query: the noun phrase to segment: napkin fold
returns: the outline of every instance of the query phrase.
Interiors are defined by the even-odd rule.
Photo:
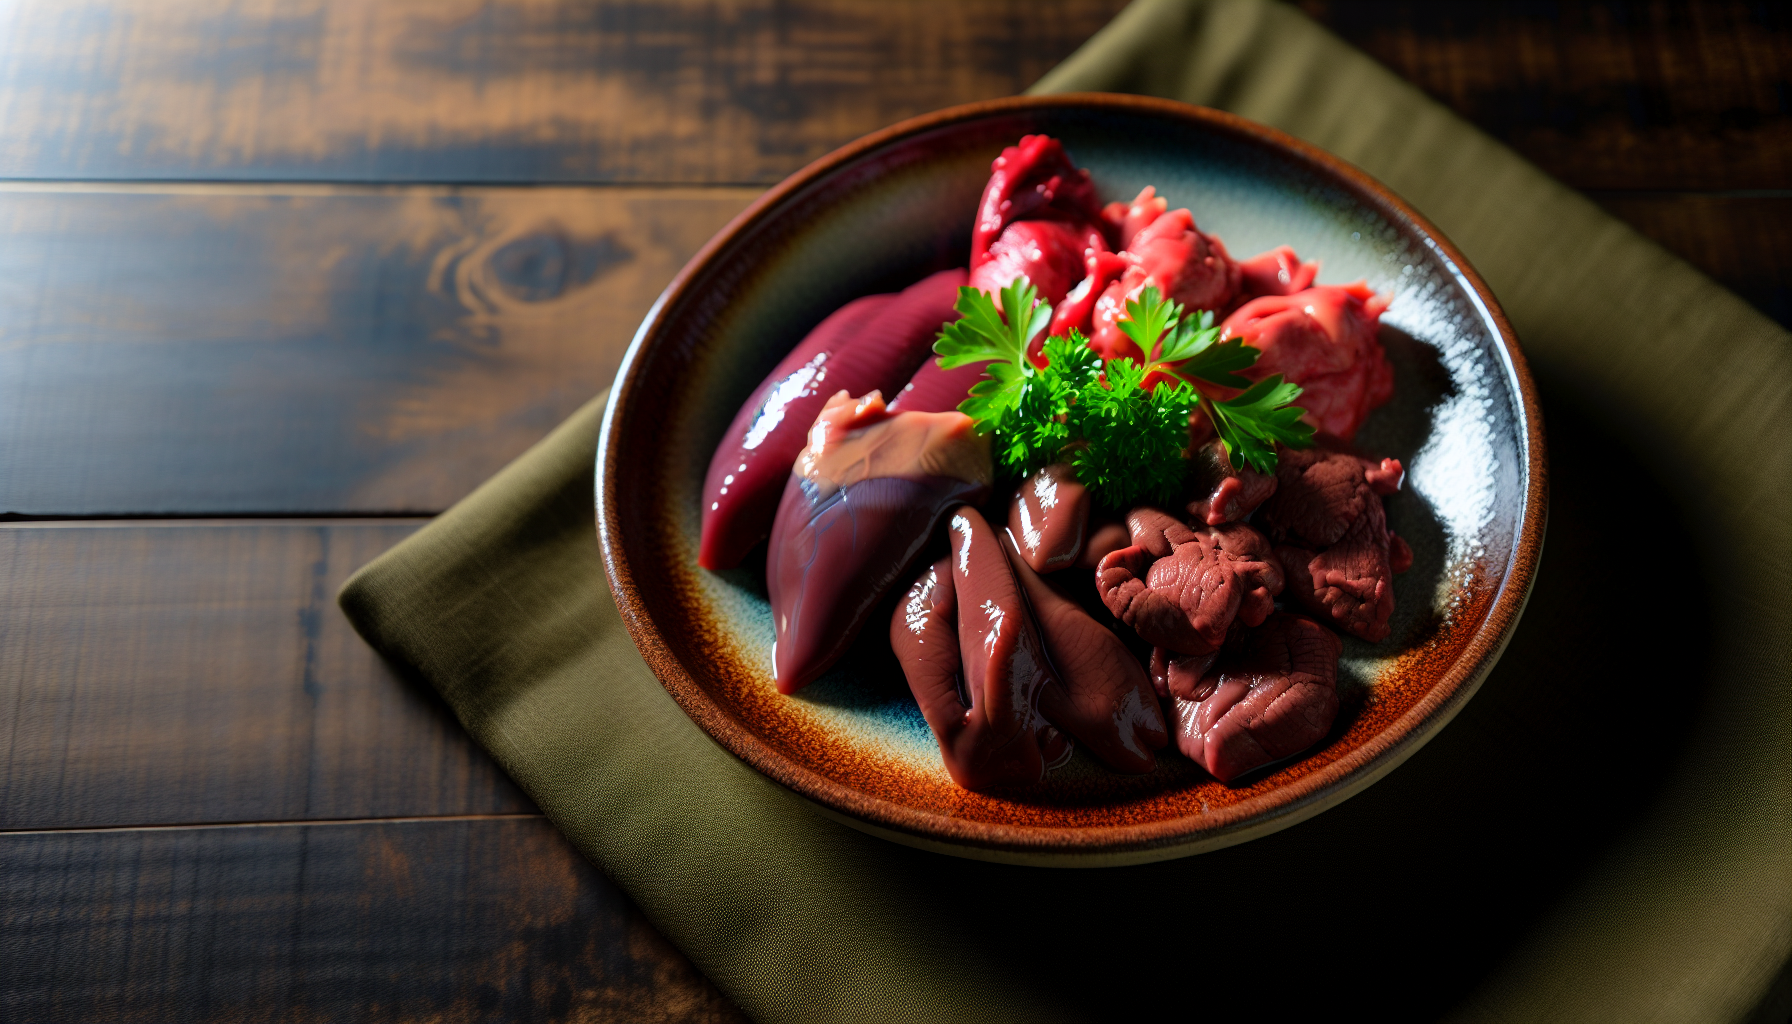
[[[450,511],[360,571],[341,591],[341,606],[370,644],[435,685],[467,728],[582,851],[628,892],[662,931],[749,1013],[762,1020],[1071,1020],[1145,1014],[1550,1020],[1743,1021],[1757,1008],[1792,950],[1792,337],[1745,304],[1290,8],[1260,0],[1138,0],[1033,91],[1133,91],[1215,106],[1281,128],[1362,166],[1432,219],[1482,273],[1508,313],[1541,384],[1552,465],[1550,534],[1530,608],[1500,665],[1452,726],[1377,786],[1306,823],[1242,846],[1168,864],[1070,871],[983,864],[907,849],[828,821],[715,746],[676,708],[633,649],[605,583],[593,527],[593,466],[602,395]]]

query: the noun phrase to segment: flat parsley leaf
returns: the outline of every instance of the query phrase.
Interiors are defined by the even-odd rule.
[[[1258,382],[1233,399],[1217,402],[1204,398],[1201,403],[1226,447],[1229,459],[1237,466],[1240,462],[1261,473],[1274,474],[1277,463],[1274,446],[1279,442],[1291,448],[1311,447],[1315,429],[1301,420],[1306,410],[1290,405],[1302,392],[1302,388],[1286,381],[1279,373]]]
[[[1028,345],[1049,325],[1051,309],[1023,276],[999,293],[1000,303],[974,288],[961,288],[955,307],[963,318],[943,329],[933,348],[943,369],[987,361],[986,375],[959,406],[983,432],[995,434],[995,455],[1005,470],[1021,477],[1053,462],[1069,461],[1099,503],[1122,510],[1140,501],[1168,501],[1176,496],[1188,468],[1188,420],[1197,406],[1209,417],[1234,462],[1273,474],[1276,444],[1310,446],[1313,429],[1300,421],[1305,411],[1290,404],[1302,391],[1279,376],[1255,383],[1235,373],[1254,364],[1259,351],[1237,339],[1221,342],[1210,310],[1191,314],[1147,287],[1116,324],[1148,355],[1143,362],[1124,357],[1104,363],[1078,331],[1043,341],[1044,368],[1027,358]],[[1196,390],[1194,380],[1244,390],[1232,400],[1216,401]]]
[[[996,431],[1021,402],[1022,394],[1036,369],[1026,357],[1028,345],[1050,322],[1051,306],[1038,301],[1036,290],[1023,275],[1001,291],[1001,310],[989,296],[972,287],[960,287],[955,307],[962,319],[944,326],[933,347],[943,370],[992,359],[986,370],[989,379],[977,383],[959,409],[976,421],[983,432]]]

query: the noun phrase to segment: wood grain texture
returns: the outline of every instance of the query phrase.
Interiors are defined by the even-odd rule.
[[[230,1021],[547,1020],[735,1023],[746,1019],[543,819],[527,818],[0,835],[0,1020]]]
[[[29,186],[0,189],[0,512],[31,514],[436,512],[449,506],[609,383],[629,341],[653,299],[693,252],[757,193],[741,189],[536,188],[532,189],[172,187],[92,190]]]
[[[335,592],[349,573],[415,530],[416,523],[270,523],[0,525],[0,829],[533,812],[534,807],[424,686],[397,677],[357,635],[335,605]]]
[[[30,178],[262,179],[469,182],[771,183],[839,144],[904,117],[961,102],[1018,93],[1075,49],[1124,5],[1124,0],[887,0],[610,0],[569,4],[526,0],[307,0],[280,4],[206,0],[25,0],[0,13],[0,176]]]
[[[1739,294],[1785,326],[1792,328],[1792,196],[1769,196],[1610,192],[1593,195],[1606,209]]]
[[[1547,3],[1512,3],[1495,0],[1300,0],[1299,6],[1342,36],[1565,182],[1584,189],[1706,190],[1784,188],[1792,184],[1792,13],[1776,4],[1710,0],[1563,0]]]

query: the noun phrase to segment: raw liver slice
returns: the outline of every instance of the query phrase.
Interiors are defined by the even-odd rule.
[[[779,691],[790,694],[820,676],[845,651],[878,602],[903,579],[944,515],[964,501],[987,497],[991,475],[987,438],[977,435],[969,418],[959,413],[888,413],[876,393],[857,399],[842,393],[831,398],[810,429],[810,443],[796,460],[776,515],[767,559],[767,585],[775,629],[774,667]]]
[[[1069,733],[1112,770],[1140,775],[1155,768],[1155,751],[1168,744],[1168,732],[1148,676],[1121,639],[1030,569],[1009,533],[1004,537],[1013,567],[1062,686],[1048,686],[1041,703],[1046,718]]]
[[[956,290],[967,281],[963,270],[939,272],[893,295],[877,295],[854,300],[826,318],[785,357],[742,406],[713,454],[703,489],[699,564],[710,569],[733,568],[769,533],[791,465],[806,442],[807,430],[830,396],[843,389],[855,395],[877,390],[894,395],[928,356],[941,325],[955,319]]]
[[[975,790],[1031,785],[1072,755],[1071,740],[1047,719],[1042,707],[1048,687],[1062,689],[1002,544],[987,522],[971,506],[959,506],[948,521],[952,554],[923,573],[899,605],[891,625],[892,640],[913,692],[939,744],[948,772],[960,786]],[[948,617],[954,617],[958,670],[948,677],[949,658],[922,654],[929,643],[944,644]],[[940,587],[952,588],[948,598]]]

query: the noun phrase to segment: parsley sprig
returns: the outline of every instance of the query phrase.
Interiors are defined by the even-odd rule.
[[[944,370],[987,360],[986,374],[959,408],[996,439],[996,453],[1004,467],[1021,476],[1052,462],[1068,460],[1099,502],[1122,509],[1142,500],[1167,501],[1175,497],[1187,472],[1188,420],[1197,406],[1211,419],[1233,461],[1273,473],[1276,441],[1298,448],[1311,443],[1312,429],[1298,421],[1305,411],[1288,405],[1301,391],[1278,376],[1254,383],[1235,372],[1253,365],[1259,352],[1237,339],[1221,342],[1210,311],[1188,316],[1179,304],[1165,301],[1155,288],[1146,288],[1138,301],[1130,301],[1119,326],[1148,356],[1143,363],[1125,357],[1104,363],[1079,333],[1045,339],[1043,368],[1027,357],[1030,344],[1048,325],[1051,311],[1024,277],[1000,292],[1000,303],[974,288],[960,288],[956,307],[962,318],[944,328],[933,347]],[[1228,401],[1215,401],[1194,387],[1195,380],[1245,391]]]
[[[1147,355],[1152,368],[1189,380],[1198,380],[1244,391],[1231,399],[1218,401],[1199,392],[1199,404],[1221,438],[1233,466],[1246,465],[1264,474],[1274,474],[1277,463],[1274,446],[1278,443],[1297,449],[1311,446],[1315,429],[1301,420],[1306,411],[1291,404],[1304,390],[1279,374],[1254,382],[1235,372],[1253,366],[1261,352],[1238,338],[1221,341],[1210,310],[1186,317],[1182,305],[1164,300],[1155,287],[1146,287],[1138,300],[1126,302],[1127,316],[1117,324]]]

